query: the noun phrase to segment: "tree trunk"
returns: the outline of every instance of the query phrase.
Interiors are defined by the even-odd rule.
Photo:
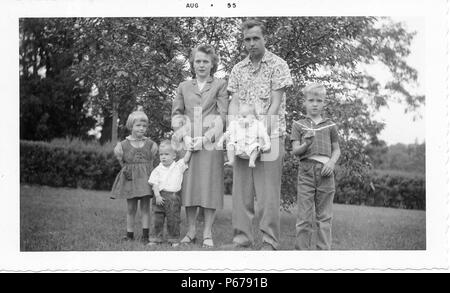
[[[112,115],[112,130],[111,141],[114,146],[117,143],[118,139],[118,104],[119,104],[115,97],[113,97],[112,102],[113,100]]]

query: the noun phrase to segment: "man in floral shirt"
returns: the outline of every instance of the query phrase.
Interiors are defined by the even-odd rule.
[[[262,22],[254,20],[248,20],[242,24],[245,45],[249,54],[246,58],[234,66],[229,79],[228,90],[232,96],[229,108],[230,120],[238,113],[239,103],[243,102],[254,104],[258,118],[264,120],[271,139],[271,148],[269,152],[263,153],[257,162],[255,168],[249,168],[247,160],[236,158],[233,171],[233,213],[232,220],[234,232],[233,247],[248,247],[253,244],[252,219],[255,213],[254,204],[254,197],[256,193],[257,207],[257,213],[261,215],[259,227],[263,235],[263,244],[261,249],[273,250],[277,249],[279,243],[280,221],[280,200],[282,165],[282,161],[284,153],[284,138],[286,131],[285,111],[286,107],[285,92],[286,87],[291,86],[292,82],[289,67],[285,61],[265,48],[265,28]]]

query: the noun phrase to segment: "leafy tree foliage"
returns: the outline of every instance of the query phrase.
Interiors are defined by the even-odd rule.
[[[73,76],[79,84],[91,89],[87,105],[93,116],[104,123],[103,141],[125,136],[125,125],[127,114],[141,106],[150,118],[149,136],[157,140],[170,133],[170,109],[177,85],[182,81],[192,76],[188,61],[191,48],[202,43],[208,43],[214,46],[221,59],[218,74],[227,78],[233,66],[246,56],[240,28],[243,18],[102,18],[52,19],[40,20],[48,35],[36,35],[34,42],[40,41],[40,47],[46,48],[45,44],[52,44],[51,48],[60,54],[67,53]],[[318,81],[324,83],[328,92],[327,115],[337,122],[340,130],[342,155],[339,173],[344,177],[352,177],[364,185],[371,184],[367,175],[371,165],[371,158],[363,151],[366,145],[376,142],[383,125],[373,119],[374,112],[391,100],[401,101],[409,112],[424,104],[424,97],[409,91],[408,85],[417,81],[417,72],[407,64],[406,59],[414,33],[407,32],[402,24],[393,22],[386,18],[362,17],[271,17],[262,19],[266,26],[267,48],[287,61],[295,84],[287,92],[288,130],[293,121],[304,115],[301,89],[307,82]],[[383,85],[363,68],[365,64],[382,63],[390,74],[389,82]],[[34,50],[21,43],[22,60],[47,60],[48,54],[41,54],[42,49],[35,51],[35,59],[25,54]],[[32,95],[22,95],[24,101]],[[25,23],[21,23],[21,30],[25,28]],[[34,67],[32,71],[35,76],[37,71]]]
[[[73,35],[67,28],[67,24],[74,20],[67,19],[63,20],[57,19],[20,19],[20,135],[21,139],[42,140],[49,140],[56,137],[87,137],[87,131],[95,125],[96,120],[88,115],[88,110],[85,106],[89,90],[76,82],[69,69],[73,62]]]

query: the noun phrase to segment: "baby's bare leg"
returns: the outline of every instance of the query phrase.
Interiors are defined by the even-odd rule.
[[[258,155],[258,148],[255,148],[251,153],[249,159],[249,167],[254,168],[255,166],[255,162]]]

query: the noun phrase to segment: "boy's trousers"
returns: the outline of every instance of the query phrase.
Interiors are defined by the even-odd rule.
[[[263,241],[271,245],[276,249],[279,243],[280,223],[280,201],[282,162],[284,154],[284,137],[271,139],[271,149],[269,153],[262,155],[260,159],[256,159],[256,168],[250,168],[247,160],[236,157],[233,173],[232,204],[233,202],[232,217],[232,222],[234,233],[233,242],[243,245],[251,245],[253,242],[253,236],[252,221],[255,214],[254,200],[256,194],[256,208],[257,214],[260,218],[259,228],[263,235]]]
[[[334,174],[327,176],[322,176],[321,173],[323,167],[323,163],[308,159],[300,161],[298,176],[298,189],[297,193],[298,213],[296,225],[296,249],[305,250],[315,249],[324,250],[330,250],[332,241],[332,218],[333,214],[332,210],[333,200],[335,192]],[[314,228],[314,222],[318,224],[317,238],[317,242],[314,248],[312,243]]]
[[[164,200],[163,205],[156,205],[156,198],[153,198],[154,230],[154,238],[150,240],[153,242],[163,242],[163,235],[164,225],[165,219],[167,222],[167,238],[169,242],[176,242],[179,240],[180,232],[180,226],[181,200],[181,196],[179,192],[172,192],[160,191],[161,196]]]

